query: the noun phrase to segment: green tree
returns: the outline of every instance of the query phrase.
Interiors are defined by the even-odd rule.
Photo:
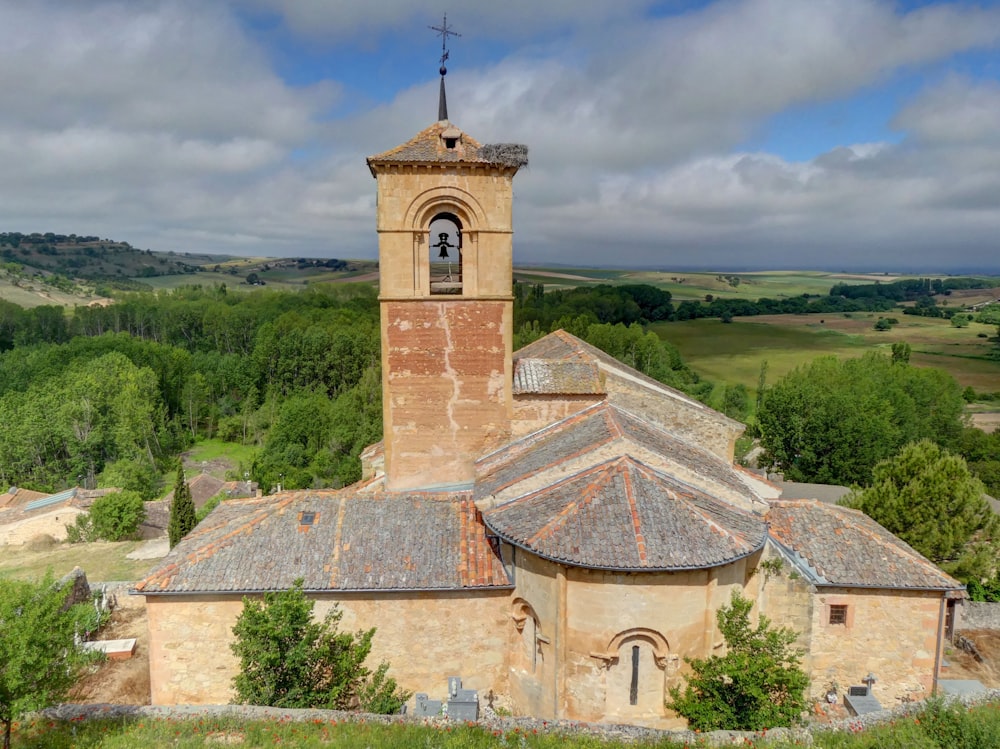
[[[838,360],[834,357],[819,357],[805,367],[797,368],[765,391],[758,415],[765,463],[782,471],[789,480],[868,485],[874,465],[896,453],[905,443],[930,438],[946,447],[955,443],[962,433],[964,402],[961,388],[952,376],[940,370],[902,366],[884,355],[869,354],[857,359]]]
[[[891,347],[891,360],[893,363],[908,364],[909,362],[912,351],[910,344],[903,342],[894,342]]]
[[[313,621],[314,602],[304,595],[300,578],[289,591],[265,594],[263,601],[243,598],[243,609],[233,629],[236,641],[230,646],[240,661],[240,670],[233,681],[238,703],[291,708],[360,709],[368,712],[396,713],[410,695],[399,690],[394,679],[387,676],[388,664],[382,663],[373,673],[363,665],[371,650],[375,628],[354,634],[338,632],[337,627],[343,615],[335,605],[322,622]]]
[[[871,486],[848,495],[841,504],[860,510],[898,536],[919,552],[951,573],[964,579],[985,577],[991,573],[996,553],[1000,548],[1000,522],[983,496],[985,486],[969,472],[965,459],[944,450],[928,439],[905,446],[897,455],[876,465]]]
[[[668,706],[687,720],[690,728],[697,730],[758,730],[778,726],[788,726],[798,722],[806,705],[805,690],[809,680],[800,665],[802,650],[793,647],[798,635],[789,628],[773,628],[767,617],[760,616],[756,627],[751,626],[750,618],[753,602],[734,591],[729,605],[721,607],[717,613],[717,622],[727,646],[725,655],[713,655],[706,659],[685,659],[693,671],[683,691],[677,686],[671,688]]]
[[[109,541],[120,541],[134,536],[147,515],[144,500],[138,493],[131,491],[123,491],[105,495],[95,500],[89,511],[95,533],[98,538]]]
[[[168,529],[169,544],[171,549],[197,525],[196,511],[188,484],[185,480],[182,464],[178,460],[177,469],[177,476],[174,487],[173,497],[171,502]]]
[[[38,710],[61,701],[78,676],[80,668],[92,658],[80,650],[74,642],[76,611],[66,607],[66,592],[54,583],[50,573],[37,584],[0,577],[0,708],[0,726],[3,732],[3,749],[10,749],[12,722],[25,713]]]
[[[160,481],[160,477],[154,465],[143,456],[136,459],[124,459],[107,464],[99,479],[98,486],[108,488],[115,488],[137,493],[144,499],[152,499],[156,496]]]

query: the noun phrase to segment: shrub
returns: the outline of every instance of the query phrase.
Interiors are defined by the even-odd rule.
[[[259,705],[291,708],[362,709],[371,712],[396,713],[411,695],[399,689],[394,679],[387,676],[388,664],[382,662],[373,673],[363,665],[370,652],[375,629],[351,634],[336,631],[342,615],[336,605],[322,622],[312,621],[314,602],[305,597],[300,578],[289,591],[265,594],[263,602],[248,598],[243,598],[243,609],[233,629],[236,641],[230,646],[240,661],[240,669],[233,681],[237,702]]]
[[[123,491],[105,495],[95,500],[89,512],[93,528],[93,532],[96,538],[111,541],[121,541],[135,535],[146,516],[146,509],[143,499],[137,492]]]
[[[729,605],[721,607],[717,613],[718,625],[727,646],[727,653],[703,659],[685,659],[693,671],[682,694],[680,687],[671,687],[669,707],[688,720],[689,728],[696,730],[759,730],[776,726],[788,726],[798,722],[806,705],[805,694],[808,678],[800,666],[802,651],[793,647],[798,634],[788,628],[773,629],[767,617],[760,616],[757,627],[752,627],[749,620],[753,602],[734,591]]]

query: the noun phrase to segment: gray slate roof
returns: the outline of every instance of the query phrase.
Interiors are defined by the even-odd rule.
[[[964,586],[946,574],[904,542],[860,511],[812,500],[778,500],[769,500],[771,508],[766,517],[771,537],[786,550],[811,582],[818,585],[849,586],[902,589],[928,589],[961,590]]]
[[[766,525],[760,517],[737,509],[625,456],[595,467],[483,513],[487,527],[508,542],[548,559],[572,566],[630,571],[659,571],[708,568],[731,562],[761,549],[767,538]]]
[[[725,486],[752,501],[750,490],[729,465],[716,456],[617,407],[605,402],[590,407],[489,454],[477,462],[476,499],[487,497],[560,463],[586,454],[619,439],[623,439],[622,454],[629,452],[627,441],[682,464],[693,472]]]
[[[510,587],[510,582],[485,533],[480,516],[468,494],[356,495],[344,492],[286,492],[258,500],[226,500],[164,558],[162,566],[134,588],[143,594],[272,591],[288,589],[301,576],[307,591],[453,590]],[[312,525],[305,524],[305,513],[314,513]]]
[[[513,380],[513,394],[567,395],[586,394],[604,394],[605,390],[601,381],[600,373],[595,362],[521,358],[515,362]]]
[[[687,406],[716,421],[730,424],[742,430],[745,426],[712,409],[686,394],[637,371],[594,346],[563,330],[557,330],[513,352],[515,372],[522,361],[528,359],[576,361],[594,363],[605,378],[614,377],[621,379],[616,373],[623,373],[631,383],[682,402]]]

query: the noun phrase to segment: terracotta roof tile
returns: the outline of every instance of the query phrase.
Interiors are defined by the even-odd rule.
[[[288,492],[255,500],[232,500],[224,502],[164,559],[162,566],[135,587],[144,594],[199,592],[243,592],[287,589],[300,576],[307,590],[373,591],[509,587],[510,583],[499,559],[486,537],[482,522],[468,494],[357,495],[343,492]],[[312,513],[312,524],[305,523],[304,513]]]
[[[590,469],[485,512],[485,525],[505,540],[545,558],[573,566],[620,570],[669,570],[706,568],[728,563],[760,549],[766,540],[766,525],[759,517],[724,503],[626,456]]]
[[[408,141],[394,148],[368,158],[369,168],[374,164],[390,162],[411,163],[476,163],[487,164],[491,161],[479,155],[480,143],[451,124],[445,121],[435,123],[420,132]],[[456,138],[454,148],[447,148],[444,137],[447,130],[447,135]]]
[[[963,586],[883,527],[859,511],[812,500],[770,500],[771,508],[766,517],[771,537],[791,554],[815,584],[907,589],[937,589],[960,590]]]

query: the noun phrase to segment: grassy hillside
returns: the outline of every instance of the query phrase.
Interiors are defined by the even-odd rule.
[[[515,279],[532,283],[541,283],[553,288],[609,283],[646,284],[670,291],[676,301],[699,300],[710,294],[714,297],[756,299],[763,297],[780,299],[805,294],[826,294],[836,283],[865,284],[897,280],[898,276],[886,274],[849,274],[812,271],[768,271],[735,273],[724,271],[686,272],[669,271],[526,267],[515,269]]]
[[[831,354],[843,357],[858,357],[871,350],[888,352],[893,342],[902,341],[912,346],[911,363],[918,366],[932,366],[946,370],[963,385],[990,392],[1000,389],[1000,361],[990,356],[996,349],[995,339],[978,337],[981,332],[995,337],[996,327],[972,323],[968,328],[953,328],[948,320],[898,315],[899,322],[892,330],[881,332],[872,329],[877,313],[855,313],[850,315],[782,315],[739,318],[727,325],[714,318],[657,324],[652,329],[678,348],[685,361],[698,373],[710,379],[743,384],[755,392],[762,361],[768,361],[768,381],[772,383],[795,367],[806,363],[818,356]]]

